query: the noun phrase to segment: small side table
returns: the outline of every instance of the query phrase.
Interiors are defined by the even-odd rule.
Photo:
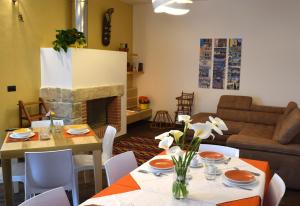
[[[168,112],[169,111],[164,110],[160,110],[156,112],[155,116],[151,125],[152,128],[158,128],[160,129],[171,128],[175,125],[174,124],[171,117],[170,116]]]

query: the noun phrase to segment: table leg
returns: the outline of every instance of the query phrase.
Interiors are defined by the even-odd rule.
[[[102,154],[100,150],[97,150],[93,151],[94,170],[95,189],[95,193],[97,193],[101,191],[102,187],[102,159],[101,154]]]
[[[10,159],[6,159],[2,158],[1,165],[2,163],[3,177],[4,189],[4,193],[5,205],[7,206],[11,206],[13,205],[12,194],[13,196],[12,189],[12,182],[11,165],[11,161]]]

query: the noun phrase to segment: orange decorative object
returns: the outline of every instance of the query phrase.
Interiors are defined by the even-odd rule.
[[[138,101],[139,99],[139,104],[149,104],[150,102],[149,98],[146,96],[139,96]]]

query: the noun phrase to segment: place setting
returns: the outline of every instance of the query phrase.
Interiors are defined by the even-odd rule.
[[[245,170],[241,170],[233,169],[234,170],[229,170],[224,173],[223,178],[222,184],[227,187],[237,188],[247,190],[251,190],[258,184],[258,180],[254,174],[250,171]]]
[[[68,138],[82,136],[87,136],[94,135],[94,132],[89,128],[90,127],[84,124],[79,124],[77,125],[71,125],[66,128],[65,127],[64,137]]]
[[[139,169],[138,172],[147,174],[148,173],[152,174],[155,176],[159,176],[157,177],[163,176],[167,176],[167,174],[173,172],[174,170],[174,164],[172,160],[163,158],[159,158],[161,159],[154,159],[149,161],[148,165],[148,169]]]
[[[27,128],[22,128],[18,129],[8,133],[8,136],[6,142],[18,142],[31,141],[38,140],[39,138],[39,134],[37,132],[33,132],[31,129]]]

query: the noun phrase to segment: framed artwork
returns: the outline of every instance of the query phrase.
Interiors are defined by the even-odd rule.
[[[224,88],[224,84],[226,61],[227,43],[227,39],[215,39],[214,42],[214,51],[213,70],[213,80],[212,87],[215,89],[222,89]]]
[[[211,76],[212,57],[212,39],[200,39],[200,48],[199,67],[199,79],[198,84],[200,88],[210,88]]]
[[[242,39],[240,38],[218,38],[214,39],[210,38],[204,38],[200,40],[199,68],[199,75],[198,84],[199,88],[210,88],[212,84],[212,89],[218,89],[239,90],[240,86],[241,61]]]

